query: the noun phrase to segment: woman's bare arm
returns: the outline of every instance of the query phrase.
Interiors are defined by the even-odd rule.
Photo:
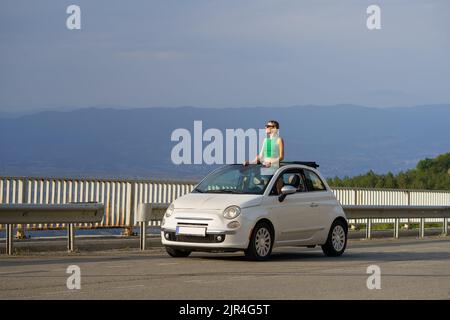
[[[284,159],[284,142],[282,138],[279,138],[278,141],[280,155],[279,158],[279,162],[283,161]]]
[[[260,153],[256,155],[256,156],[253,161],[251,161],[245,160],[244,162],[244,166],[248,165],[249,164],[256,164],[260,163],[263,156],[263,153],[264,145],[261,149]]]

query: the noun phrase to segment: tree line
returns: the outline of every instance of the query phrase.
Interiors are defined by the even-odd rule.
[[[352,177],[347,176],[343,178],[336,177],[327,179],[330,187],[354,187],[377,188],[410,189],[445,190],[450,190],[450,153],[446,153],[433,158],[427,158],[418,162],[416,168],[400,172],[395,175],[391,172],[384,174],[378,174],[371,170],[365,174]]]

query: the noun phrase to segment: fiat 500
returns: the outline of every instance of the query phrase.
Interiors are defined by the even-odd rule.
[[[186,257],[193,251],[226,252],[243,251],[250,260],[264,260],[269,258],[273,248],[285,246],[298,246],[313,247],[319,244],[326,256],[340,256],[346,249],[348,226],[344,211],[326,182],[317,169],[318,165],[314,162],[285,162],[272,174],[268,174],[262,165],[226,165],[212,172],[196,185],[192,192],[176,199],[168,208],[162,220],[161,229],[162,243],[171,257]]]

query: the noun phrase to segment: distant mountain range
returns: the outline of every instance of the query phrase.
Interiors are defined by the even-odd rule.
[[[50,111],[27,115],[0,117],[0,175],[67,176],[114,177],[168,179],[197,179],[217,166],[197,165],[174,165],[171,160],[171,150],[178,142],[171,142],[171,133],[178,128],[185,128],[192,132],[195,120],[203,120],[203,132],[209,128],[216,128],[220,130],[240,128],[262,128],[268,119],[274,119],[280,121],[280,132],[286,143],[286,160],[313,160],[319,163],[321,171],[325,176],[351,176],[372,170],[379,173],[396,172],[414,167],[419,160],[450,151],[450,105],[391,108],[380,109],[349,105],[330,106],[261,107],[249,108],[197,108],[193,107],[129,109],[91,108],[60,112]]]

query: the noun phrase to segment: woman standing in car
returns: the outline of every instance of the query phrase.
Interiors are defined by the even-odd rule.
[[[252,162],[246,161],[244,162],[244,166],[245,166],[251,163],[254,164],[262,163],[265,168],[270,168],[269,172],[263,174],[272,174],[279,168],[279,164],[284,158],[284,143],[283,139],[279,135],[279,123],[274,120],[269,120],[265,126],[267,136],[264,140],[263,145],[259,154],[255,158]]]

